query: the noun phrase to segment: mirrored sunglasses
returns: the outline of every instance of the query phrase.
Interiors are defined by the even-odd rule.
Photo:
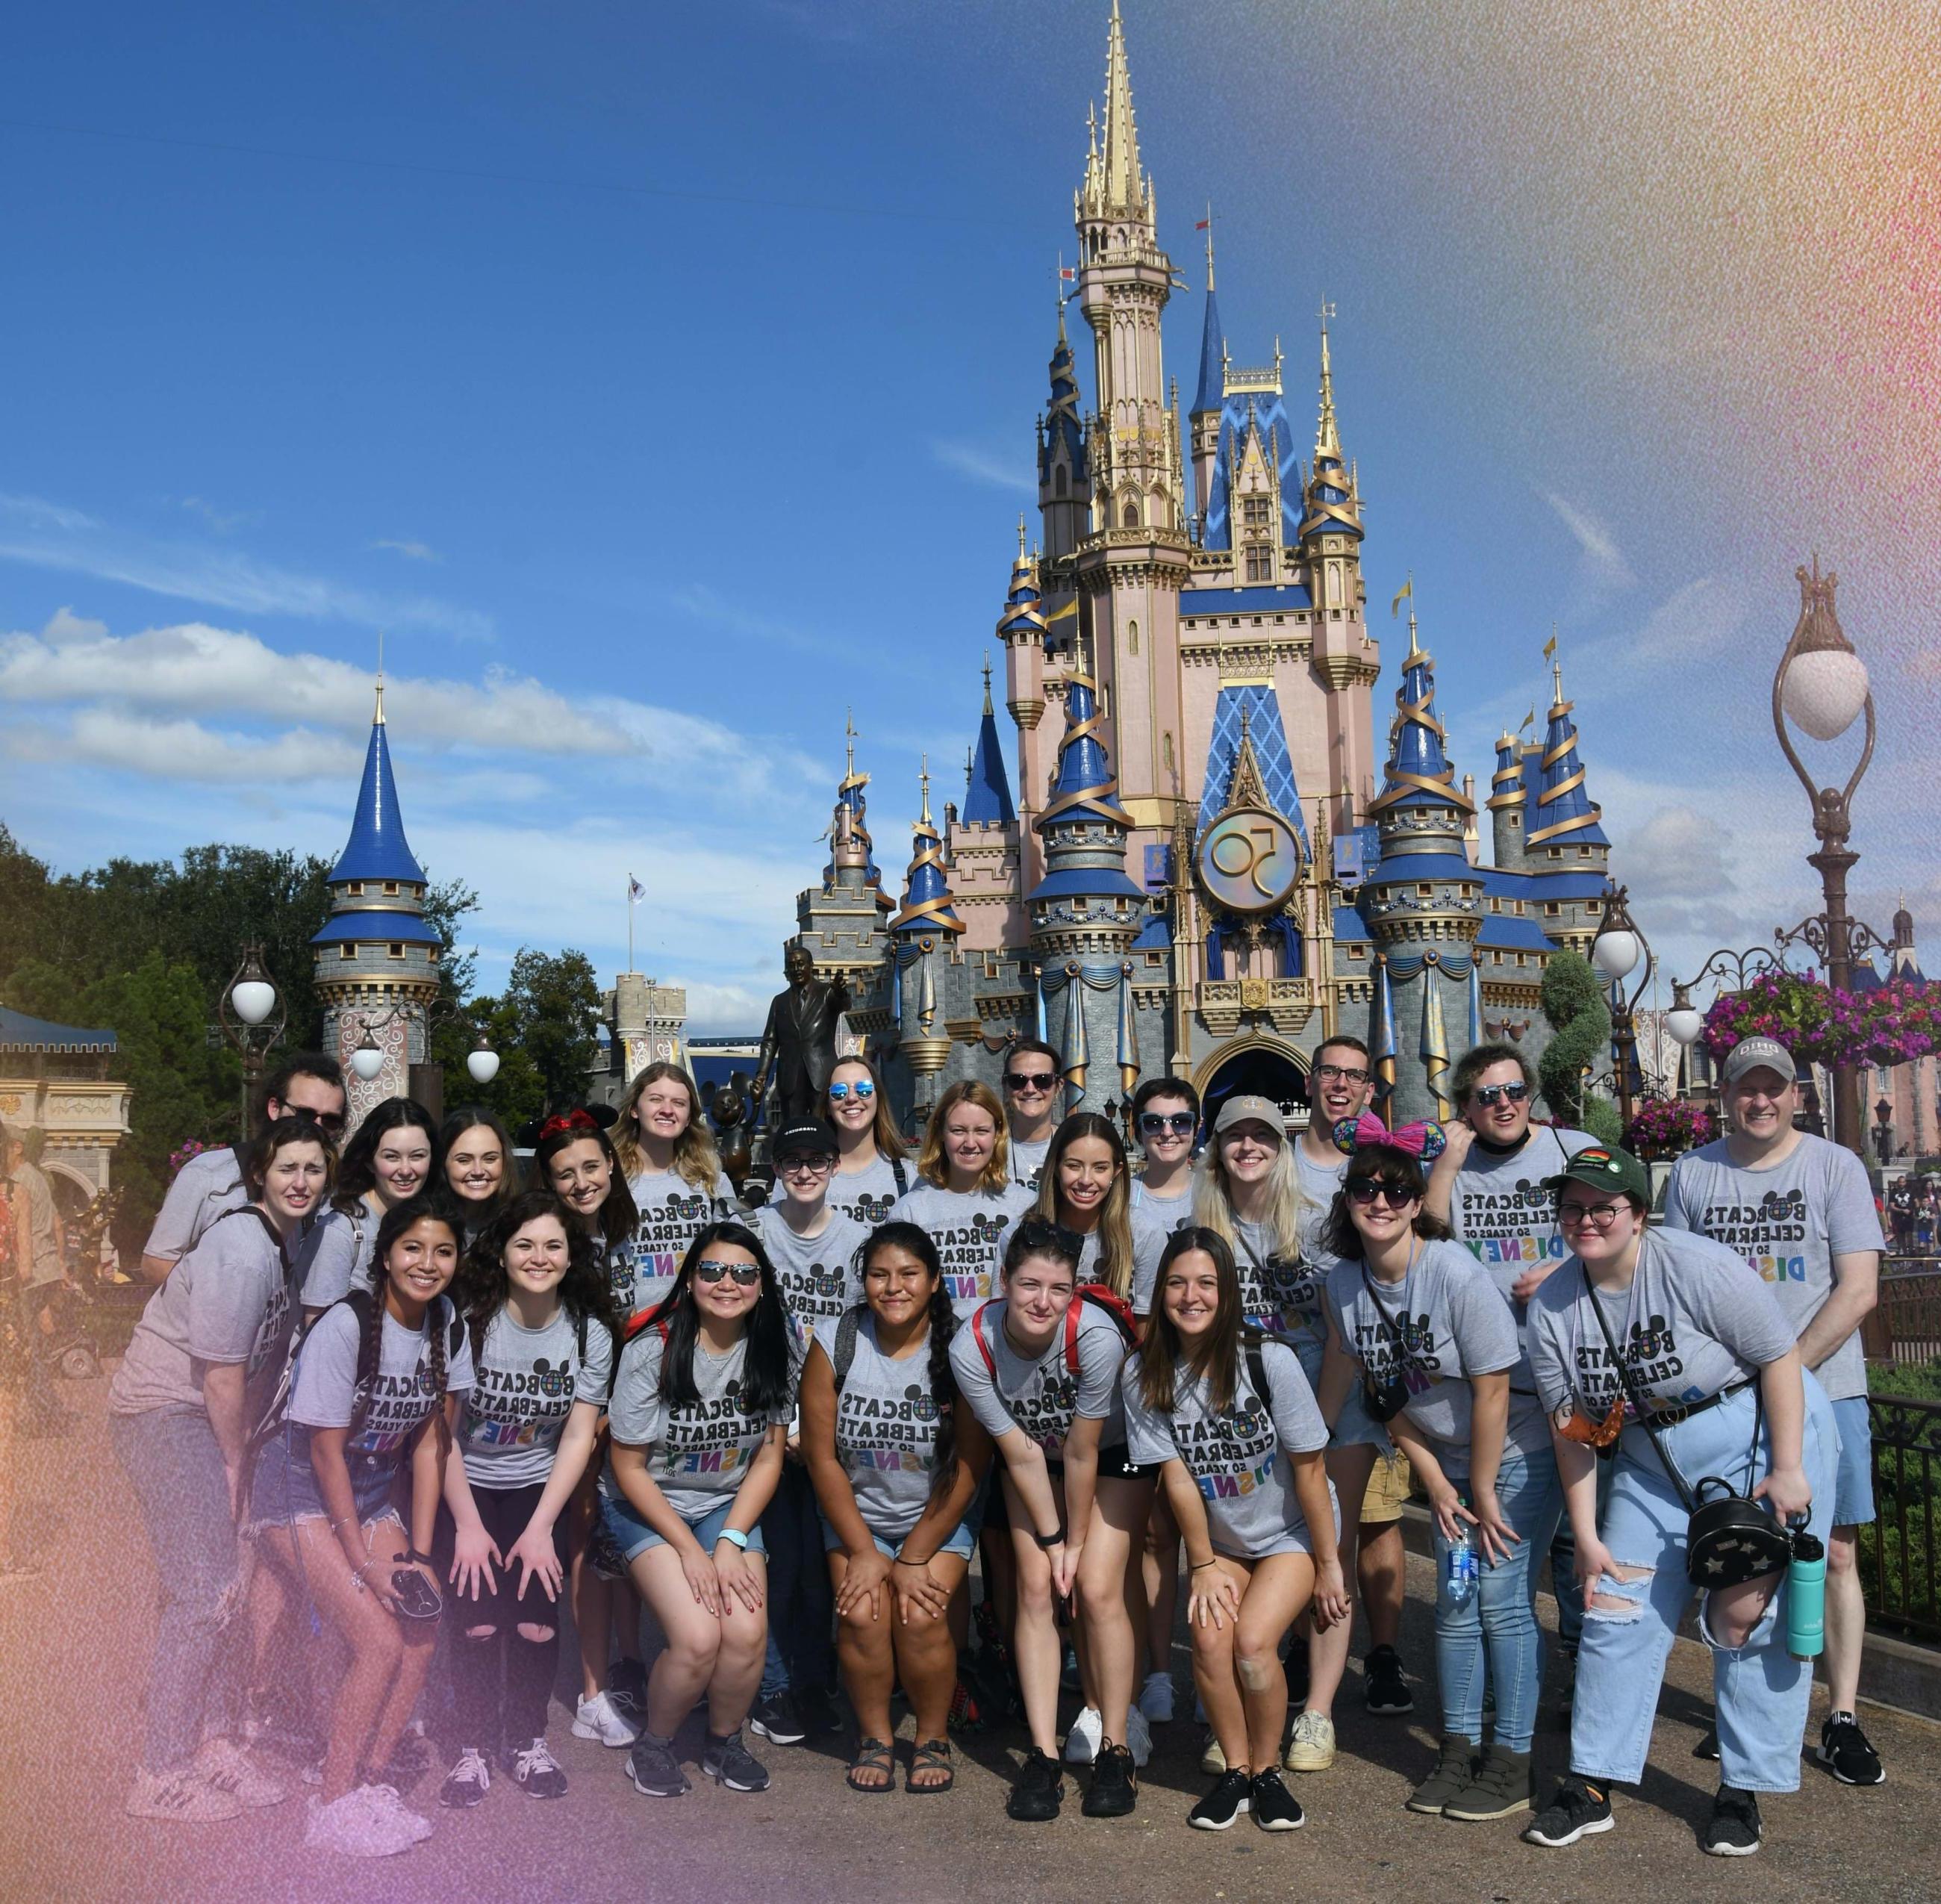
[[[866,1101],[873,1098],[876,1088],[872,1082],[858,1081],[852,1084],[846,1082],[832,1082],[827,1088],[827,1095],[832,1101],[840,1102],[853,1095],[859,1100]]]
[[[725,1278],[731,1278],[740,1287],[750,1287],[760,1283],[761,1273],[759,1266],[753,1263],[733,1263],[708,1259],[695,1264],[693,1274],[698,1280],[711,1285],[718,1284]]]
[[[1142,1114],[1139,1122],[1139,1129],[1142,1134],[1152,1135],[1164,1131],[1178,1134],[1190,1134],[1196,1128],[1197,1119],[1193,1113],[1160,1113],[1149,1112]]]
[[[1513,1103],[1523,1101],[1528,1096],[1528,1087],[1524,1082],[1493,1084],[1477,1088],[1472,1094],[1475,1101],[1485,1107],[1493,1107],[1500,1100]]]

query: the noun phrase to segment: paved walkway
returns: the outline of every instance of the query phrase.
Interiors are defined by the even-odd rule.
[[[1643,1792],[1621,1798],[1618,1829],[1562,1853],[1522,1845],[1513,1824],[1463,1826],[1408,1814],[1402,1801],[1432,1757],[1432,1692],[1414,1677],[1420,1710],[1411,1719],[1375,1720],[1361,1710],[1357,1679],[1343,1689],[1340,1758],[1331,1773],[1294,1782],[1310,1821],[1301,1832],[1271,1838],[1243,1821],[1223,1835],[1191,1832],[1184,1817],[1200,1792],[1197,1728],[1186,1722],[1163,1729],[1133,1818],[1107,1824],[1080,1817],[1073,1785],[1065,1815],[1049,1827],[1015,1826],[1001,1814],[1013,1739],[963,1741],[958,1790],[943,1799],[864,1798],[845,1790],[836,1753],[803,1748],[767,1752],[775,1784],[766,1795],[736,1795],[704,1786],[678,1802],[639,1798],[623,1777],[624,1756],[571,1739],[562,1716],[554,1737],[574,1785],[564,1802],[543,1805],[501,1784],[476,1813],[439,1813],[430,1775],[414,1796],[439,1826],[432,1841],[399,1860],[353,1863],[304,1850],[301,1800],[222,1826],[182,1829],[127,1819],[119,1808],[137,1736],[139,1696],[151,1627],[152,1574],[130,1498],[105,1443],[100,1384],[65,1391],[82,1410],[76,1434],[61,1443],[20,1443],[26,1514],[50,1566],[38,1578],[0,1588],[0,1896],[67,1901],[395,1900],[620,1900],[920,1904],[955,1896],[992,1900],[1329,1899],[1517,1904],[1676,1904],[1686,1899],[1926,1903],[1941,1893],[1941,1727],[1876,1709],[1866,1722],[1889,1766],[1889,1783],[1864,1792],[1842,1787],[1808,1765],[1800,1793],[1766,1805],[1767,1850],[1750,1861],[1707,1860],[1695,1844],[1716,1780],[1689,1753],[1701,1725],[1704,1663],[1692,1648],[1677,1649]],[[1405,1657],[1418,1670],[1430,1660],[1427,1564],[1412,1559]],[[1548,1715],[1537,1747],[1545,1777],[1562,1761],[1565,1738]],[[1177,1663],[1182,1713],[1191,1713],[1190,1677],[1183,1650]]]

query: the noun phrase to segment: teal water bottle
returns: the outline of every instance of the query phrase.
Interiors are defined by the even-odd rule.
[[[1824,1593],[1826,1567],[1823,1545],[1818,1538],[1803,1531],[1794,1536],[1793,1557],[1787,1572],[1787,1633],[1788,1650],[1794,1656],[1804,1659],[1815,1658],[1823,1651]]]

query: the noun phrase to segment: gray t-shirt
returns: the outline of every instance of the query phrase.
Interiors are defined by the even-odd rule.
[[[1133,1259],[1128,1298],[1136,1313],[1143,1315],[1151,1312],[1159,1261],[1170,1232],[1147,1211],[1135,1206],[1129,1212]],[[1099,1265],[1101,1247],[1099,1232],[1096,1229],[1084,1235],[1077,1277],[1080,1282],[1102,1281]]]
[[[1659,1228],[1645,1233],[1630,1290],[1609,1292],[1602,1298],[1605,1321],[1639,1391],[1653,1409],[1700,1401],[1750,1377],[1792,1348],[1796,1336],[1772,1290],[1733,1249],[1690,1232]],[[1535,1292],[1530,1305],[1530,1357],[1542,1407],[1551,1414],[1573,1400],[1593,1421],[1600,1421],[1625,1388],[1591,1303],[1594,1299],[1579,1262],[1573,1256]]]
[[[243,1211],[212,1221],[149,1299],[109,1389],[111,1411],[127,1416],[163,1408],[203,1408],[203,1364],[244,1365],[247,1382],[280,1376],[295,1323],[298,1288],[298,1273],[261,1219]]]
[[[1168,1235],[1193,1223],[1193,1183],[1189,1174],[1182,1189],[1172,1196],[1159,1197],[1149,1191],[1142,1179],[1134,1179],[1130,1197],[1134,1211],[1142,1211]]]
[[[708,1224],[735,1216],[737,1206],[732,1185],[718,1172],[711,1189],[697,1189],[674,1171],[638,1174],[628,1182],[638,1216],[631,1243],[613,1252],[607,1259],[617,1313],[623,1318],[656,1306],[668,1293],[694,1237]]]
[[[958,1193],[921,1180],[892,1208],[890,1220],[912,1221],[929,1233],[939,1252],[946,1289],[960,1318],[991,1299],[997,1284],[1006,1244],[1013,1223],[1035,1208],[1036,1194],[1021,1185],[1010,1183],[998,1191]]]
[[[692,1359],[698,1400],[672,1408],[662,1397],[661,1379],[665,1342],[659,1327],[646,1327],[622,1348],[608,1407],[614,1442],[651,1450],[647,1470],[672,1508],[692,1526],[738,1492],[770,1428],[792,1419],[794,1380],[790,1381],[790,1399],[778,1410],[760,1414],[747,1412],[742,1400],[742,1373],[748,1343],[745,1334],[725,1356],[717,1357],[697,1338]],[[604,1484],[617,1493],[610,1474]]]
[[[872,1533],[895,1543],[906,1537],[923,1515],[932,1491],[939,1413],[930,1384],[931,1342],[927,1333],[907,1355],[892,1359],[878,1347],[875,1317],[865,1309],[859,1316],[852,1358],[838,1397],[835,1431],[836,1452],[850,1483],[860,1514]],[[821,1340],[833,1366],[836,1332],[832,1329]]]
[[[316,1218],[310,1236],[310,1264],[303,1290],[304,1307],[313,1309],[326,1309],[353,1289],[373,1290],[377,1237],[383,1218],[360,1200],[350,1213],[329,1205]]]
[[[1298,1341],[1325,1334],[1320,1318],[1322,1292],[1326,1280],[1328,1260],[1305,1262],[1298,1251],[1291,1257],[1283,1254],[1274,1225],[1234,1218],[1234,1249],[1243,1318],[1249,1324],[1267,1333]]]
[[[819,1235],[805,1239],[790,1227],[779,1205],[768,1205],[756,1214],[753,1225],[761,1237],[776,1275],[786,1306],[805,1339],[818,1334],[862,1296],[860,1275],[851,1268],[854,1255],[870,1232],[858,1223],[831,1211]]]
[[[1802,1133],[1790,1154],[1765,1169],[1734,1165],[1726,1140],[1720,1139],[1680,1159],[1672,1170],[1665,1196],[1664,1226],[1705,1235],[1738,1250],[1768,1283],[1796,1335],[1804,1331],[1833,1292],[1835,1256],[1883,1250],[1886,1247],[1864,1165],[1851,1151],[1826,1139]],[[1815,1372],[1830,1400],[1866,1394],[1866,1375],[1860,1332],[1856,1329],[1819,1364]]]
[[[1074,1371],[1063,1322],[1042,1355],[1028,1360],[1013,1346],[1003,1326],[1006,1304],[1000,1298],[959,1327],[950,1345],[950,1359],[960,1394],[983,1427],[995,1437],[1016,1428],[1057,1459],[1074,1417],[1102,1421],[1099,1446],[1108,1449],[1123,1443],[1125,1430],[1119,1394],[1120,1370],[1126,1355],[1126,1342],[1117,1323],[1096,1306],[1074,1297],[1083,1306],[1077,1330]]]
[[[1285,1343],[1269,1339],[1260,1348],[1268,1396],[1257,1396],[1244,1353],[1239,1358],[1234,1398],[1230,1407],[1216,1415],[1210,1410],[1210,1379],[1192,1378],[1183,1362],[1175,1367],[1175,1407],[1165,1416],[1148,1407],[1142,1397],[1136,1357],[1125,1364],[1123,1386],[1129,1456],[1140,1465],[1181,1460],[1203,1496],[1212,1543],[1220,1551],[1245,1559],[1273,1552],[1290,1534],[1305,1534],[1307,1525],[1295,1492],[1288,1456],[1325,1449],[1329,1433],[1295,1352]]]
[[[906,1162],[903,1164],[904,1187],[897,1185],[895,1165],[880,1152],[873,1152],[868,1167],[850,1174],[837,1171],[831,1174],[826,1199],[827,1208],[861,1225],[867,1232],[885,1222],[897,1198],[918,1181],[914,1168]],[[771,1196],[770,1205],[778,1205],[784,1198],[784,1188],[778,1180]]]
[[[1041,1140],[1024,1140],[1012,1138],[1007,1146],[1011,1180],[1035,1192],[1040,1188],[1044,1165],[1053,1139],[1049,1137]]]
[[[476,1358],[475,1380],[460,1417],[457,1442],[472,1486],[503,1491],[544,1483],[549,1478],[562,1434],[576,1402],[604,1408],[612,1365],[612,1339],[604,1325],[589,1318],[584,1324],[585,1354],[579,1355],[580,1326],[562,1304],[544,1328],[530,1331],[503,1308],[488,1322]]]
[[[1397,1284],[1380,1283],[1359,1260],[1340,1262],[1327,1279],[1327,1305],[1346,1353],[1362,1366],[1371,1385],[1377,1390],[1399,1375],[1409,1389],[1404,1410],[1412,1425],[1435,1445],[1438,1459],[1452,1481],[1469,1473],[1472,1377],[1514,1370],[1519,1360],[1515,1324],[1508,1302],[1466,1250],[1452,1241],[1423,1241],[1408,1273]],[[1533,1456],[1549,1449],[1548,1426],[1533,1396],[1511,1394],[1505,1446]]]
[[[347,1452],[402,1462],[411,1438],[439,1406],[432,1373],[432,1330],[444,1332],[448,1349],[453,1310],[449,1298],[442,1296],[429,1305],[421,1327],[410,1330],[386,1310],[382,1315],[378,1368],[357,1431],[347,1444]],[[311,1428],[348,1427],[353,1419],[360,1343],[360,1320],[351,1305],[341,1303],[327,1311],[313,1326],[299,1352],[289,1410],[290,1422]],[[461,1330],[456,1351],[448,1355],[445,1387],[448,1394],[465,1395],[473,1385],[474,1373],[469,1337]]]

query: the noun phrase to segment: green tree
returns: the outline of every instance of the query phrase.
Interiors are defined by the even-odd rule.
[[[1539,1058],[1538,1067],[1545,1100],[1552,1115],[1569,1125],[1592,1129],[1585,1120],[1600,1100],[1588,1096],[1585,1077],[1607,1055],[1612,1030],[1610,1015],[1598,981],[1588,961],[1576,953],[1560,950],[1549,955],[1541,989],[1542,1009],[1553,1033]],[[1606,1140],[1616,1141],[1615,1129]]]

